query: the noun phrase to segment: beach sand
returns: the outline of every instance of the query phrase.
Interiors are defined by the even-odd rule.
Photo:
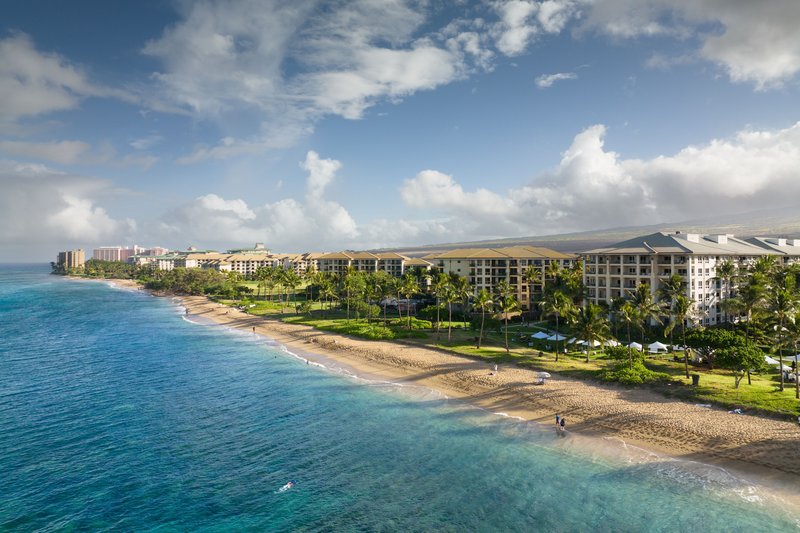
[[[201,297],[178,297],[179,301],[193,316],[202,317],[219,324],[264,335],[298,351],[321,355],[341,363],[357,372],[380,378],[424,386],[490,411],[550,425],[554,424],[555,414],[566,417],[568,433],[592,437],[609,438],[672,457],[712,464],[746,475],[769,481],[772,486],[794,493],[800,484],[800,426],[796,423],[755,416],[731,414],[721,408],[710,408],[669,399],[650,391],[569,379],[555,375],[543,385],[535,385],[537,372],[503,364],[494,375],[490,364],[437,350],[391,342],[361,340],[320,331],[308,326],[284,323],[275,319],[252,316]],[[122,282],[127,287],[137,286],[132,282]]]

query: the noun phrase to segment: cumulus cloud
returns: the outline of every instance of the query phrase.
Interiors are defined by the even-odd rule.
[[[690,146],[672,155],[646,159],[626,159],[604,147],[605,125],[594,125],[577,134],[557,167],[535,178],[527,185],[501,193],[484,190],[466,191],[451,177],[436,171],[426,170],[402,184],[401,195],[407,205],[447,219],[440,223],[460,235],[467,229],[474,238],[529,234],[543,234],[683,220],[717,214],[728,214],[785,205],[800,196],[800,180],[796,180],[796,170],[800,164],[800,122],[788,128],[774,131],[745,130],[728,139],[716,139],[702,146]]]
[[[576,13],[579,2],[574,0],[548,0],[542,1],[526,0],[494,1],[492,5],[500,19],[494,26],[493,30],[498,50],[508,56],[514,56],[523,53],[531,42],[535,40],[537,36],[544,34],[556,34],[561,32],[569,21]]]
[[[549,88],[558,81],[569,80],[577,79],[577,74],[572,72],[568,72],[564,73],[544,74],[537,77],[535,81],[537,87],[542,88]]]
[[[134,220],[114,218],[104,207],[97,205],[97,197],[108,192],[109,184],[100,179],[57,172],[42,165],[22,164],[4,159],[0,164],[0,246],[49,244],[55,246],[82,245],[106,241],[119,242],[136,229]]]
[[[484,35],[476,29],[482,22],[457,21],[434,33],[420,32],[426,20],[424,3],[400,0],[385,2],[362,0],[327,4],[324,8],[312,1],[284,2],[249,1],[232,3],[207,1],[186,4],[180,21],[144,47],[143,52],[160,60],[164,68],[154,75],[161,98],[206,119],[216,120],[230,112],[248,109],[262,118],[259,132],[249,138],[224,138],[214,146],[199,146],[180,160],[189,164],[210,158],[223,158],[283,147],[312,131],[315,120],[330,114],[359,120],[368,108],[381,101],[397,101],[419,91],[430,90],[464,77],[476,69],[488,68],[489,53]]]
[[[695,37],[700,43],[697,56],[720,66],[732,81],[753,83],[759,90],[778,86],[796,76],[800,69],[800,43],[796,29],[800,23],[800,3],[793,0],[774,0],[767,2],[732,2],[724,0],[605,0],[587,7],[582,24],[584,28],[594,28],[617,38],[632,38],[652,36]],[[668,59],[658,58],[660,64]]]
[[[326,190],[335,179],[342,165],[339,161],[321,158],[315,151],[309,151],[301,166],[307,173],[305,194],[303,199],[285,198],[259,206],[249,206],[243,199],[225,199],[215,194],[204,195],[166,214],[160,221],[159,231],[175,237],[187,238],[205,242],[229,242],[232,238],[239,242],[268,241],[274,246],[286,249],[295,249],[327,247],[336,244],[352,243],[362,237],[359,228],[345,207],[327,197]]]

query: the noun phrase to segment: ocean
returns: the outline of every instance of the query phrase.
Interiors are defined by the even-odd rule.
[[[790,508],[768,487],[749,482],[717,467],[668,459],[611,441],[559,437],[552,428],[505,417],[461,404],[433,391],[358,377],[332,363],[312,364],[269,339],[187,319],[175,301],[111,287],[107,283],[73,280],[49,275],[45,265],[0,265],[0,531],[415,531],[795,531],[800,529],[800,510]],[[278,490],[291,480],[296,483],[289,490]]]

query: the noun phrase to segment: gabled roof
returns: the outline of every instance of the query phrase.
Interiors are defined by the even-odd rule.
[[[651,234],[632,238],[609,247],[591,250],[583,253],[583,255],[596,254],[628,254],[633,255],[640,254],[644,255],[653,254],[722,255],[754,256],[769,255],[769,251],[737,238],[732,235],[706,235],[686,233],[672,233],[658,232]]]
[[[407,258],[404,264],[408,267],[420,266],[424,267],[428,267],[432,266],[432,263],[423,259],[419,258]]]
[[[562,260],[577,259],[575,255],[560,252],[543,247],[523,246],[515,246],[511,247],[491,248],[471,248],[457,249],[435,254],[426,255],[424,258],[433,260],[440,259],[553,259]]]
[[[745,240],[749,243],[783,255],[796,256],[800,256],[800,239],[793,238],[757,237],[752,237]]]

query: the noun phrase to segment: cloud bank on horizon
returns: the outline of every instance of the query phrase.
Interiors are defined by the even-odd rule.
[[[731,3],[724,0],[518,0],[486,3],[466,1],[445,6],[420,0],[386,0],[273,2],[208,0],[181,4],[112,50],[123,63],[110,65],[89,52],[9,17],[0,44],[0,253],[30,245],[32,257],[57,246],[127,243],[225,245],[264,241],[281,250],[361,248],[574,231],[693,218],[710,213],[728,214],[789,203],[800,196],[800,118],[782,103],[796,100],[800,67],[800,2]],[[644,102],[671,100],[657,85],[670,76],[703,97],[686,104],[685,125]],[[506,162],[512,147],[504,131],[524,132],[529,126],[548,150],[531,157],[520,151],[517,165]],[[699,140],[692,122],[725,124]],[[656,138],[664,128],[675,132],[665,142],[644,143],[640,128]],[[449,132],[432,140],[450,159],[433,153],[425,130]],[[763,119],[736,123],[734,104]],[[516,116],[519,120],[498,125],[493,115]],[[460,146],[483,146],[480,157]],[[616,119],[629,113],[637,128]]]

